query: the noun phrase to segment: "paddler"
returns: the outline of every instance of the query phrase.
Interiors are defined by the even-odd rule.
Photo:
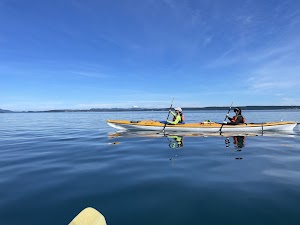
[[[230,121],[231,122],[228,122],[224,121],[223,124],[232,125],[242,124],[245,123],[245,119],[242,115],[242,112],[240,108],[238,107],[234,109],[234,111],[236,114],[235,116],[231,118],[231,116],[230,118],[228,113],[226,116]]]
[[[169,111],[173,116],[173,121],[171,121],[167,120],[168,125],[169,124],[173,124],[174,125],[180,123],[184,123],[184,117],[182,111],[183,110],[179,107],[176,107],[175,109],[174,107],[175,113],[170,109]]]

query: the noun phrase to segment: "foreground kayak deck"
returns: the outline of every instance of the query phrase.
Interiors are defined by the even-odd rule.
[[[107,120],[107,124],[112,127],[117,129],[124,130],[129,130],[162,131],[165,126],[165,131],[186,132],[219,132],[220,128],[221,128],[222,124],[213,122],[197,123],[191,123],[171,125],[167,124],[166,126],[162,123],[158,121],[148,120],[140,121],[118,120]],[[282,131],[291,131],[297,126],[297,122],[270,122],[266,123],[248,123],[236,125],[223,125],[222,132],[231,131],[231,132],[238,131]]]
[[[100,212],[95,209],[91,207],[88,207],[81,211],[69,224],[70,225],[107,225],[106,222],[105,218]]]

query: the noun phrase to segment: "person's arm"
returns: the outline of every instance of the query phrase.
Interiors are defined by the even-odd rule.
[[[232,121],[234,119],[232,118],[228,116],[227,115],[228,120]]]
[[[176,112],[175,114],[171,109],[170,112],[173,116],[176,116]]]
[[[226,114],[226,119],[230,120],[231,121],[234,119],[230,117],[229,118],[229,114]]]

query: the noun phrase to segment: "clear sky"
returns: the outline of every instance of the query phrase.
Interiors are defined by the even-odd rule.
[[[235,106],[256,105],[300,105],[300,1],[296,0],[185,0],[7,0],[0,0],[0,108],[14,110],[79,109],[118,107],[169,107],[173,96],[175,106],[187,107],[218,106],[229,106],[233,100]]]

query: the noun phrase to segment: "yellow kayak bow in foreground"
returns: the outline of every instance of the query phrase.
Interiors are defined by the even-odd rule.
[[[95,209],[90,207],[88,207],[81,211],[69,224],[70,225],[107,225],[106,222],[106,221],[103,215]]]

